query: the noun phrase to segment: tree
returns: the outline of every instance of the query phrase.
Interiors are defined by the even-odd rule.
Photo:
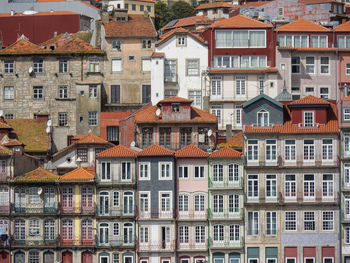
[[[170,10],[172,14],[172,19],[177,19],[194,16],[196,15],[196,12],[193,6],[192,6],[188,3],[182,0],[180,0],[173,5]]]
[[[169,22],[171,21],[172,17],[172,15],[167,5],[164,1],[156,1],[155,6],[155,24],[156,30],[158,30],[164,26]]]

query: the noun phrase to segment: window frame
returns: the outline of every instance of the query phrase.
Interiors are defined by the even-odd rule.
[[[196,58],[189,58],[187,59],[186,60],[186,76],[199,76],[200,72],[200,59]],[[197,64],[196,67],[191,68],[189,67],[190,63],[192,63],[195,62]],[[196,70],[196,73],[190,73],[189,70]]]
[[[158,162],[158,180],[172,180],[173,176],[173,172],[172,169],[173,163],[171,162]],[[162,174],[162,166],[164,165],[169,165],[169,177],[164,177]]]
[[[150,180],[151,175],[150,174],[150,166],[151,166],[150,162],[139,162],[139,179],[140,181],[145,180]],[[147,175],[146,177],[142,176],[143,174],[143,172],[145,168],[141,168],[145,166],[146,166],[147,170]]]

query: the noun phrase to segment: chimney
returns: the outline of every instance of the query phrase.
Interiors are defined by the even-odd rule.
[[[227,124],[226,127],[226,141],[228,141],[232,136],[232,125],[231,124]]]
[[[15,12],[14,10],[11,10],[10,14],[12,15],[10,16],[14,16]]]
[[[341,21],[341,25],[342,24],[346,23],[346,19],[344,17]]]
[[[299,18],[300,17],[296,15],[294,18],[294,20],[298,20]]]

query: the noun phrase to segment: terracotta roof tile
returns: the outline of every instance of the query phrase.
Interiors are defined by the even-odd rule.
[[[138,152],[127,147],[123,145],[119,145],[114,147],[113,147],[106,150],[98,154],[97,157],[136,157]]]
[[[2,145],[7,146],[20,146],[24,145],[22,142],[16,139],[10,139],[5,143]]]
[[[85,1],[78,1],[98,11],[100,11],[100,9],[96,7]]]
[[[306,19],[302,18],[298,20],[296,20],[294,21],[285,25],[279,27],[275,29],[276,31],[281,32],[296,32],[294,31],[301,32],[329,32],[332,30],[312,22]]]
[[[350,21],[348,21],[344,23],[337,26],[334,30],[334,31],[339,32],[346,32],[350,31]]]
[[[13,151],[4,146],[0,145],[0,155],[10,155],[14,152]]]
[[[54,182],[58,180],[59,176],[47,170],[40,167],[36,169],[27,173],[23,176],[16,177],[15,176],[14,181],[22,181],[26,182],[30,181],[35,182]]]
[[[12,127],[6,123],[0,120],[0,129],[12,129]]]
[[[313,105],[317,104],[318,105],[322,105],[326,104],[328,105],[331,103],[323,99],[313,96],[314,95],[310,95],[308,96],[307,96],[298,100],[290,102],[288,105],[303,105],[308,104]]]
[[[32,53],[41,52],[45,51],[37,45],[30,42],[30,41],[24,39],[20,39],[16,41],[16,42],[1,50],[0,49],[0,53]]]
[[[178,158],[205,158],[209,156],[209,154],[196,146],[192,144],[190,144],[179,150],[175,152],[175,156]]]
[[[189,17],[178,19],[174,25],[172,26],[165,26],[160,30],[168,30],[174,28],[180,27],[184,27],[193,26],[198,24],[209,23],[214,20],[209,19],[207,16],[191,16],[193,17]]]
[[[169,97],[158,102],[158,103],[162,104],[160,103],[182,103],[180,102],[185,103],[191,103],[194,101],[192,100],[176,96],[172,96],[170,97]]]
[[[143,15],[129,15],[129,20],[125,22],[116,21],[112,21],[103,23],[106,33],[106,37],[156,37],[157,34],[153,24],[150,18],[146,17]]]
[[[169,39],[174,35],[179,34],[186,34],[201,42],[202,44],[206,44],[206,42],[204,39],[197,35],[192,33],[189,31],[183,28],[176,28],[167,32],[161,36],[159,41],[155,44],[158,46],[164,42]]]
[[[240,7],[258,7],[272,2],[274,1],[256,1],[254,2],[247,2],[241,5]]]
[[[304,51],[308,52],[312,51],[319,52],[334,52],[340,50],[336,48],[303,48],[287,47],[278,47],[279,50],[287,50],[300,51]]]
[[[90,170],[83,168],[80,167],[61,176],[59,180],[65,182],[70,182],[89,181],[93,181],[95,177],[95,172],[93,172],[90,168]]]
[[[216,72],[243,72],[247,73],[252,72],[278,72],[278,69],[274,67],[269,67],[267,68],[239,68],[235,69],[225,68],[214,68],[209,70],[209,72],[215,73]]]
[[[165,55],[165,53],[155,52],[153,52],[152,55],[152,57],[164,57]]]
[[[86,135],[81,136],[77,142],[75,143],[80,144],[109,144],[111,143],[102,138],[96,135],[91,132]]]
[[[299,0],[298,2],[302,4],[311,4],[326,3],[337,3],[342,4],[342,3],[336,0]]]
[[[214,23],[208,27],[223,28],[268,28],[272,27],[272,25],[268,23],[266,23],[247,17],[243,15],[237,15],[230,18],[225,19],[221,21]]]
[[[197,7],[196,6],[196,10],[202,10],[216,8],[230,8],[234,9],[239,7],[238,6],[225,2],[211,2],[213,3],[208,3],[202,4]]]
[[[139,157],[146,156],[173,156],[174,154],[174,152],[163,147],[158,145],[159,144],[154,144],[139,152],[138,155]]]
[[[220,149],[216,151],[215,151],[208,156],[211,158],[234,158],[241,157],[242,153],[235,150],[229,147],[225,147]]]
[[[221,145],[225,147],[231,147],[239,149],[242,149],[243,145],[243,134],[244,133],[240,132],[238,133],[227,140],[225,143],[219,145],[221,146]]]
[[[77,52],[82,53],[89,53],[93,52],[102,53],[104,52],[100,49],[92,46],[88,44],[84,41],[80,39],[76,38],[73,37],[72,40],[59,47],[54,50],[55,53],[73,53]]]
[[[347,96],[341,99],[346,101],[350,100],[350,95]]]
[[[191,106],[191,119],[186,121],[174,121],[171,123],[216,123],[217,119],[215,115]],[[147,108],[136,113],[135,114],[135,121],[138,123],[160,123],[164,122],[161,118],[161,117],[156,116],[156,114],[157,106],[153,106],[148,108]],[[166,121],[167,124],[171,121]]]

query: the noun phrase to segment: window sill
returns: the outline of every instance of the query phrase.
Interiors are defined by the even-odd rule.
[[[73,101],[77,99],[75,98],[60,98],[56,97],[55,100],[62,101]]]
[[[99,75],[103,76],[105,75],[101,72],[91,72],[89,71],[85,73],[88,75]]]

